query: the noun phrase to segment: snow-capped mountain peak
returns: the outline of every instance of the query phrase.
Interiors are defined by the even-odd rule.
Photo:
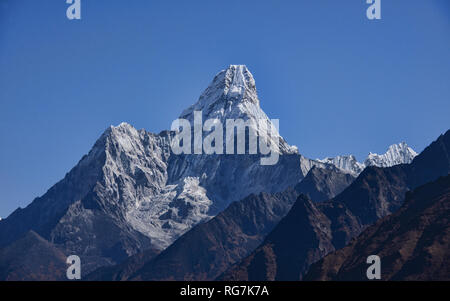
[[[324,159],[320,160],[321,159],[317,159],[317,161],[328,164],[331,164],[343,171],[351,174],[355,176],[362,172],[363,171],[365,167],[363,163],[358,162],[355,157],[356,156],[350,155],[346,155],[342,156],[338,156],[333,158],[328,157]]]
[[[298,151],[296,147],[288,145],[284,139],[279,135],[279,130],[275,128],[274,133],[269,134],[267,125],[271,122],[269,118],[261,108],[259,99],[257,93],[254,77],[245,65],[230,65],[227,69],[223,70],[217,74],[205,91],[201,95],[199,100],[181,113],[180,118],[188,120],[193,124],[194,116],[194,111],[201,111],[203,122],[208,119],[218,119],[224,126],[227,120],[232,120],[241,119],[249,123],[249,127],[254,129],[260,138],[264,137],[267,141],[271,141],[271,146],[276,152],[285,153],[297,153]]]
[[[207,88],[201,95],[197,102],[182,112],[179,118],[191,119],[194,111],[203,111],[203,118],[217,118],[221,120],[224,118],[241,118],[246,117],[251,118],[268,119],[267,115],[260,109],[254,77],[245,65],[230,65],[227,69],[223,70],[216,75],[213,80]]]
[[[412,162],[417,153],[404,142],[401,143],[390,145],[386,153],[379,155],[374,153],[370,153],[363,163],[357,161],[353,155],[339,156],[332,158],[327,157],[327,158],[320,160],[318,159],[319,162],[331,164],[344,171],[351,174],[356,176],[360,174],[367,166],[388,167],[400,164],[406,164]]]
[[[375,153],[370,153],[364,162],[365,166],[369,166],[388,167],[395,165],[409,163],[413,160],[417,153],[404,142],[399,143],[391,145],[385,154],[379,155]]]

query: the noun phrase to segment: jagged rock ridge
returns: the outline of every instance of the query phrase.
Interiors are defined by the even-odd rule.
[[[287,216],[278,224],[261,245],[247,257],[224,273],[219,279],[230,280],[302,280],[309,266],[328,253],[344,247],[365,228],[373,224],[382,218],[397,211],[403,203],[405,195],[408,191],[450,173],[450,131],[448,131],[429,146],[409,164],[405,164],[384,168],[373,166],[367,167],[351,185],[330,201],[315,204],[300,198]],[[328,262],[331,272],[337,259],[332,257]],[[414,224],[407,223],[402,229],[414,231]],[[385,231],[374,231],[380,236],[378,240],[385,238]],[[435,246],[435,252],[447,251],[447,247],[439,248]],[[439,262],[443,256],[438,255],[430,261]],[[353,262],[354,257],[350,256],[346,259],[349,264]],[[372,247],[371,241],[366,243],[359,250],[364,247]],[[440,231],[438,230],[431,235],[440,236]],[[442,225],[448,226],[448,221],[442,221]],[[431,199],[433,194],[428,189],[428,193]],[[391,224],[387,223],[385,227],[390,229]],[[388,239],[395,239],[395,234]],[[325,271],[322,275],[329,273]],[[351,280],[360,280],[355,278]]]
[[[450,176],[440,178],[434,182],[426,184],[409,193],[402,208],[395,213],[382,219],[367,229],[354,241],[349,246],[329,255],[312,265],[308,273],[305,277],[306,280],[349,280],[358,281],[367,280],[366,271],[369,265],[365,262],[369,255],[379,255],[381,262],[381,280],[410,280],[417,281],[450,280],[450,266],[448,259],[450,252]]]

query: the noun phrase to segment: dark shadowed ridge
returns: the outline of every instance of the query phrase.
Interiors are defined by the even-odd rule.
[[[436,181],[422,186],[407,194],[404,205],[395,213],[384,218],[368,228],[354,241],[348,246],[327,256],[312,266],[304,280],[367,280],[366,271],[369,265],[365,262],[369,255],[379,255],[381,260],[381,280],[450,280],[450,264],[448,260],[450,252],[450,176],[445,176]]]
[[[213,279],[222,273],[228,266],[238,261],[259,245],[267,234],[289,210],[298,194],[293,188],[285,192],[272,194],[264,193],[249,196],[242,201],[233,203],[224,211],[209,221],[196,226],[178,239],[177,241],[155,258],[143,264],[137,260],[132,260],[126,267],[122,266],[119,270],[135,271],[133,273],[127,272],[127,277],[123,277],[124,273],[117,279],[118,272],[110,274],[94,272],[89,278],[95,280],[123,280],[127,279],[142,280],[200,280]]]
[[[314,210],[304,211],[300,214],[294,211],[287,215],[268,236],[264,243],[247,257],[220,276],[219,280],[301,280],[310,265],[328,253],[345,246],[365,228],[380,219],[396,211],[402,204],[407,191],[414,188],[423,181],[431,181],[443,176],[447,176],[450,171],[450,131],[447,131],[428,147],[408,165],[399,165],[388,168],[369,167],[365,169],[353,183],[340,194],[330,201],[320,203],[314,206],[323,214],[320,219]],[[304,218],[305,212],[309,213],[306,224],[296,222],[296,214]],[[320,233],[314,226],[314,222],[318,223],[322,228]],[[296,235],[301,232],[301,236]]]
[[[308,196],[313,202],[322,202],[334,197],[340,193],[352,183],[356,179],[352,175],[343,172],[333,166],[326,168],[320,168],[313,166],[302,181],[296,186],[296,190]]]
[[[288,214],[267,237],[262,245],[258,248],[235,269],[233,271],[233,277],[225,277],[225,280],[250,280],[255,281],[272,280],[284,280],[299,279],[301,274],[307,267],[306,262],[319,259],[334,249],[333,245],[330,243],[332,234],[330,230],[330,220],[306,197],[301,194]],[[296,251],[297,257],[293,259],[291,255],[292,250]]]
[[[29,231],[23,236],[6,247],[0,249],[0,281],[40,281],[65,280],[66,271],[67,267],[66,262],[66,256],[52,244],[47,241],[33,231]]]

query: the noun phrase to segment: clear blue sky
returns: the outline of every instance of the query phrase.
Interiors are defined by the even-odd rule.
[[[419,152],[450,126],[450,0],[382,0],[382,21],[367,21],[365,0],[308,0],[282,1],[240,0],[214,1],[82,0],[82,21],[69,21],[66,17],[66,0],[0,0],[0,216],[5,217],[19,206],[24,207],[63,177],[91,147],[106,127],[125,121],[137,127],[156,132],[168,128],[181,111],[195,101],[217,72],[231,64],[246,64],[255,76],[262,107],[271,118],[280,118],[280,131],[289,143],[298,146],[301,153],[312,158],[354,153],[360,161],[371,151],[382,153],[390,144],[405,141]]]

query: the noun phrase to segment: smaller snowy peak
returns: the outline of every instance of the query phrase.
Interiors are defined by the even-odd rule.
[[[137,134],[137,130],[131,125],[125,122],[123,122],[116,126],[112,125],[111,125],[105,130],[99,139],[98,138],[97,144],[102,144],[102,146],[105,142],[105,140],[109,140],[113,139],[117,136],[129,135],[130,134],[134,135]]]
[[[121,122],[117,127],[112,125],[104,131],[104,132],[101,136],[97,141],[92,151],[99,152],[103,152],[104,150],[109,148],[109,146],[114,145],[120,146],[123,150],[128,151],[132,151],[134,148],[137,141],[140,140],[140,131],[136,130],[133,126],[125,122]]]
[[[413,159],[417,156],[417,153],[404,142],[391,145],[385,154],[379,155],[374,153],[370,153],[363,163],[357,161],[354,155],[338,156],[333,158],[317,159],[319,162],[333,165],[345,172],[349,173],[355,176],[359,175],[367,166],[388,167],[400,164],[406,164],[411,163]]]
[[[113,135],[121,136],[122,135],[130,135],[134,136],[139,135],[139,131],[131,125],[125,122],[123,122],[118,125],[119,126],[111,126],[110,128]]]
[[[332,158],[328,157],[322,160],[318,159],[316,160],[322,163],[329,164],[333,165],[339,169],[345,172],[355,176],[362,172],[363,171],[365,167],[363,163],[358,162],[355,157],[356,156],[350,155],[346,155],[348,156],[339,156]]]
[[[116,126],[111,125],[106,129],[90,151],[80,162],[81,165],[90,165],[106,164],[111,161],[115,161],[120,162],[128,160],[159,157],[164,158],[170,155],[170,138],[167,137],[167,132],[160,135],[153,134],[148,132],[143,129],[139,130],[125,122],[123,122]]]
[[[115,130],[119,130],[130,129],[134,128],[133,126],[126,122],[122,122],[117,126],[115,126],[111,125],[110,128]]]
[[[370,153],[367,158],[364,162],[365,166],[369,166],[388,167],[400,164],[407,164],[411,162],[418,154],[404,142],[398,144],[394,144],[390,146],[385,154],[379,155],[374,153]]]

